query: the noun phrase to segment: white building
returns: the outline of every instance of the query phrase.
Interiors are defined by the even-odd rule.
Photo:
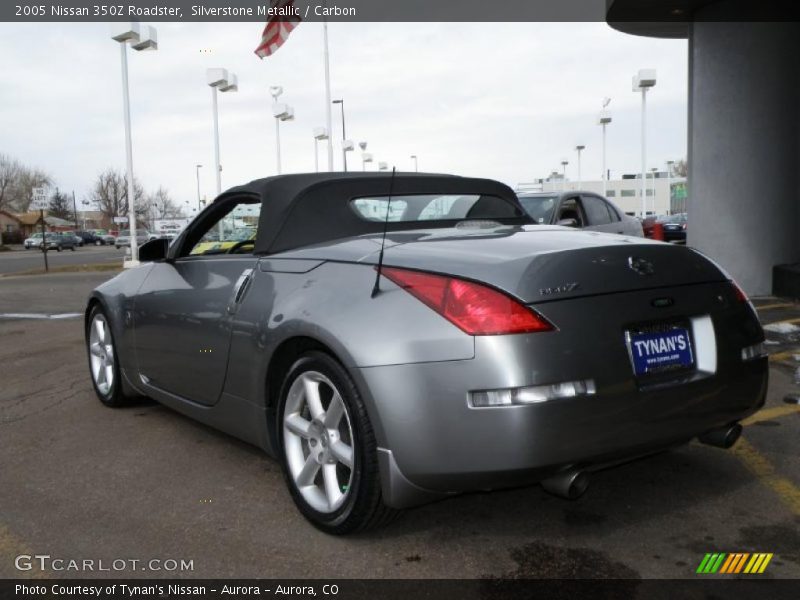
[[[667,177],[667,172],[648,173],[646,189],[646,213],[659,215],[686,212],[686,179],[682,177]],[[635,175],[623,175],[622,179],[609,180],[606,184],[606,197],[627,214],[632,215],[639,215],[642,211],[641,174]],[[549,177],[529,183],[519,185],[516,191],[574,191],[579,190],[588,191],[603,195],[603,180],[585,180],[580,183],[569,179],[565,180],[561,174],[554,172]]]

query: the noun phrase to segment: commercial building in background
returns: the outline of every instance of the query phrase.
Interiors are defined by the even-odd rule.
[[[651,215],[675,214],[687,211],[687,194],[686,179],[682,177],[668,176],[666,171],[649,174],[646,189],[646,214]],[[623,175],[621,179],[609,180],[606,184],[606,197],[627,214],[633,216],[639,216],[642,210],[641,179],[640,174]],[[518,185],[516,191],[533,191],[554,192],[583,190],[603,195],[603,180],[585,180],[580,182],[564,179],[562,175],[554,172],[549,177]]]

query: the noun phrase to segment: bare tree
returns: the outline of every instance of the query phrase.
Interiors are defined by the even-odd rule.
[[[672,169],[674,175],[681,177],[688,177],[688,162],[684,159],[680,159],[673,164]]]
[[[93,188],[88,197],[90,202],[97,205],[106,218],[110,220],[118,216],[122,217],[128,215],[128,197],[127,184],[125,175],[111,167],[100,173],[95,181]],[[137,209],[137,219],[147,218],[147,206],[143,200],[145,196],[143,188],[134,177],[134,199]]]
[[[12,193],[13,187],[18,178],[22,167],[20,163],[8,155],[0,153],[0,210],[5,209],[9,206]]]
[[[153,219],[164,219],[180,217],[181,211],[177,204],[172,199],[167,190],[162,185],[154,193],[149,196],[148,205],[152,210]]]

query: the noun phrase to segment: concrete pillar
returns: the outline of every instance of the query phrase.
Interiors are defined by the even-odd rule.
[[[752,295],[770,294],[772,290],[772,267],[777,264],[800,262],[800,98],[798,90],[800,47],[800,23],[754,23],[708,22],[701,19],[724,18],[728,2],[721,1],[697,12],[689,33],[689,214],[688,243],[719,263]]]

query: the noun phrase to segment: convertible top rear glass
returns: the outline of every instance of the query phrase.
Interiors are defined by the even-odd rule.
[[[354,236],[382,232],[385,220],[366,218],[351,206],[351,201],[358,199],[383,199],[392,194],[392,202],[405,196],[454,197],[470,197],[478,199],[468,211],[469,215],[456,218],[416,219],[409,220],[391,219],[387,226],[389,231],[451,227],[466,218],[491,219],[504,224],[532,224],[532,219],[526,214],[512,190],[504,184],[491,180],[442,175],[411,173],[397,173],[392,181],[392,173],[317,173],[278,176],[253,181],[248,184],[228,190],[217,199],[215,204],[236,197],[248,196],[262,203],[254,252],[258,254],[272,254],[292,249]]]

